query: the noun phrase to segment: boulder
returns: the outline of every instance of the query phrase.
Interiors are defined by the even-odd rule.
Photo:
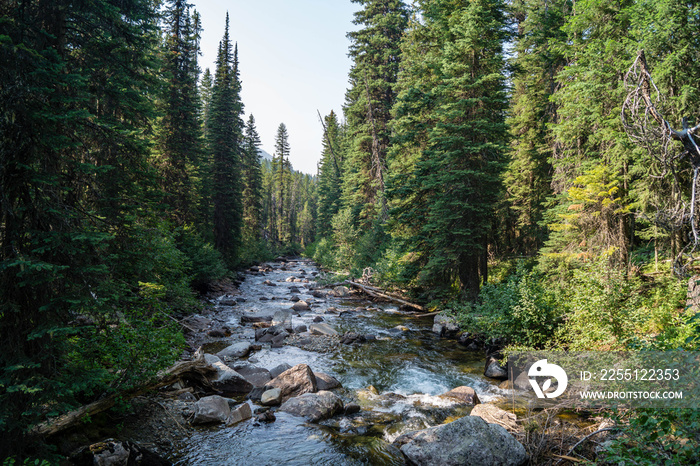
[[[328,391],[321,391],[317,393],[307,393],[290,399],[283,403],[279,410],[284,412],[303,417],[310,422],[317,422],[331,417],[334,415],[343,411],[344,407],[341,399],[333,393]]]
[[[295,326],[294,332],[297,333],[303,333],[307,331],[308,329],[306,325],[303,324],[296,327]]]
[[[217,395],[210,395],[212,396],[203,397],[195,403],[195,410],[192,424],[199,424],[222,423],[228,421],[231,411],[227,399]]]
[[[498,379],[503,380],[508,379],[508,375],[506,369],[500,366],[497,359],[492,357],[488,357],[485,364],[485,369],[484,374],[486,377]]]
[[[345,405],[344,414],[347,415],[352,415],[360,412],[361,410],[361,406],[355,403],[349,403]]]
[[[486,423],[483,419],[477,416],[465,416],[453,422],[419,431],[400,437],[395,444],[404,442],[400,449],[410,464],[455,466],[459,465],[486,466],[500,465],[517,466],[526,464],[528,457],[524,447],[500,425]]]
[[[299,296],[295,295],[294,295],[289,298],[290,301],[295,303],[300,301],[302,299]]]
[[[483,419],[488,423],[497,424],[503,427],[510,432],[514,432],[518,431],[517,416],[513,413],[504,410],[492,404],[480,404],[473,408],[470,414],[472,416],[477,416]]]
[[[333,336],[338,335],[338,332],[329,325],[325,323],[315,323],[309,325],[309,329],[312,334],[318,335]]]
[[[329,390],[342,387],[342,384],[338,380],[331,376],[325,373],[321,372],[314,372],[317,384],[317,390]]]
[[[298,287],[294,285],[294,286],[289,287],[288,291],[291,293],[300,293],[300,291],[299,287]]]
[[[311,292],[311,295],[316,298],[322,298],[326,295],[325,294],[323,291],[319,290],[315,290]]]
[[[317,316],[313,318],[313,322],[316,323],[322,322],[325,320],[322,317],[318,316]]]
[[[290,398],[299,396],[306,393],[315,393],[317,390],[317,382],[315,377],[309,366],[305,364],[299,364],[287,370],[276,377],[266,384],[265,388],[279,388],[282,393],[282,399],[285,401]]]
[[[471,405],[476,405],[480,403],[480,401],[476,393],[473,388],[466,386],[460,386],[449,391],[439,396],[455,399],[460,401],[463,403]]]
[[[265,391],[261,396],[260,403],[265,406],[270,406],[279,405],[282,401],[282,393],[281,389],[277,388],[273,388]]]
[[[302,300],[299,300],[292,305],[291,309],[298,312],[305,311],[309,311],[310,307],[308,303]]]
[[[272,379],[270,373],[267,369],[260,367],[250,365],[237,367],[234,369],[241,375],[249,382],[255,387],[261,387],[263,386]]]
[[[217,355],[220,358],[238,358],[243,357],[249,354],[252,345],[248,342],[239,342],[231,345],[218,352]]]
[[[284,372],[292,368],[293,367],[286,363],[283,363],[279,365],[270,370],[270,374],[273,379],[277,377]]]
[[[227,395],[239,395],[249,393],[254,386],[241,375],[223,363],[216,355],[204,354],[205,360],[209,366],[216,370],[216,375],[209,380],[213,388]]]
[[[252,418],[252,411],[250,406],[248,403],[244,403],[231,410],[230,415],[226,422],[228,426],[230,426],[242,421]]]
[[[440,313],[435,316],[432,331],[437,334],[441,336],[446,337],[453,336],[459,332],[459,326],[457,322],[455,317]]]
[[[256,420],[260,422],[274,422],[276,419],[276,417],[272,411],[266,411],[261,413],[256,416]]]
[[[221,338],[226,337],[226,331],[223,329],[212,329],[207,332],[207,335],[214,338]]]
[[[271,287],[277,286],[277,285],[269,280],[266,280],[262,283],[267,286],[273,286]]]

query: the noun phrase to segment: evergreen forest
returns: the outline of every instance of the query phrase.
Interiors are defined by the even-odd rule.
[[[51,450],[36,438],[35,428],[46,420],[106,396],[139,388],[180,358],[185,342],[178,321],[206,305],[199,297],[217,283],[236,282],[238,270],[281,256],[305,255],[335,275],[329,280],[359,279],[453,317],[475,339],[510,350],[697,350],[700,345],[700,303],[688,299],[688,283],[696,280],[700,224],[696,191],[700,162],[700,4],[668,0],[356,0],[355,30],[349,33],[351,65],[343,109],[322,109],[323,147],[316,175],[300,173],[291,164],[288,128],[280,122],[271,161],[263,159],[255,117],[244,109],[237,38],[227,15],[214,69],[200,69],[201,17],[186,0],[129,0],[69,1],[0,0],[0,440],[0,458],[52,458]],[[614,412],[625,429],[600,459],[613,464],[695,464],[700,460],[700,415],[696,410]]]

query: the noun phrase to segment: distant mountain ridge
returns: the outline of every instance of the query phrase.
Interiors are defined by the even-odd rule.
[[[259,152],[261,156],[264,160],[272,161],[272,155],[268,153],[264,150],[260,149]]]

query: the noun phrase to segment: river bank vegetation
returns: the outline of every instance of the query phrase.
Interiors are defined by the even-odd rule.
[[[235,279],[235,269],[280,255],[304,252],[325,267],[407,293],[414,301],[456,316],[464,330],[485,341],[516,348],[696,350],[700,342],[698,307],[686,306],[687,279],[696,273],[692,256],[697,241],[696,175],[700,152],[691,145],[700,109],[700,10],[696,4],[672,0],[512,0],[421,0],[410,6],[398,0],[359,0],[349,54],[353,61],[344,109],[323,116],[323,154],[315,177],[292,169],[286,125],[280,123],[272,160],[262,160],[254,115],[245,115],[235,33],[226,26],[214,71],[199,69],[200,16],[183,0],[86,2],[5,1],[0,4],[0,180],[0,431],[0,456],[50,453],[34,451],[32,429],[46,418],[142,383],[178,359],[184,344],[176,319],[203,306],[196,296],[214,282]],[[685,411],[633,413],[628,430],[610,449],[610,462],[631,458],[639,464],[655,464],[660,456],[675,464],[697,462],[698,414]]]

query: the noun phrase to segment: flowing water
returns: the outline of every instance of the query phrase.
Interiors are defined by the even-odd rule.
[[[400,434],[442,423],[468,414],[470,408],[437,396],[453,388],[464,385],[474,388],[482,402],[501,398],[507,394],[483,376],[484,360],[483,352],[470,352],[450,340],[441,339],[431,332],[432,318],[417,318],[388,303],[377,304],[366,300],[330,297],[315,299],[309,294],[316,268],[307,261],[292,261],[283,265],[273,264],[274,270],[263,275],[249,275],[239,289],[246,301],[237,306],[220,308],[219,318],[228,319],[231,329],[239,325],[241,314],[260,315],[291,308],[289,287],[296,286],[301,290],[295,294],[305,301],[312,301],[312,311],[293,318],[294,326],[313,323],[313,318],[319,315],[342,335],[347,331],[375,335],[377,339],[363,344],[339,345],[335,351],[322,353],[303,350],[294,346],[272,349],[267,345],[247,358],[249,363],[270,369],[282,363],[307,364],[316,372],[325,372],[337,378],[344,387],[335,391],[346,402],[355,402],[362,407],[361,413],[351,416],[338,416],[318,424],[307,423],[301,418],[277,411],[277,422],[256,424],[252,419],[231,427],[198,428],[178,456],[176,464],[219,465],[347,465],[362,464],[383,465],[404,464],[401,453],[390,444]],[[237,328],[230,340],[254,340],[254,331],[250,326]],[[309,279],[310,283],[291,283],[284,281],[290,276]],[[330,307],[351,311],[340,316],[324,312]],[[266,279],[277,286],[262,284]],[[262,302],[261,297],[271,298]]]

